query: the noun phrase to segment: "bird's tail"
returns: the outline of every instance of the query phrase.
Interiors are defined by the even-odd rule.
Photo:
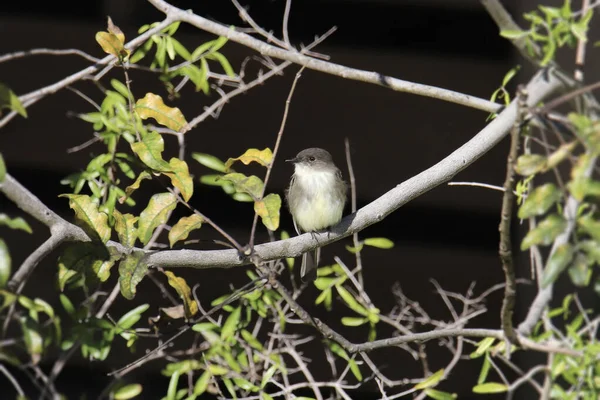
[[[316,249],[303,254],[302,260],[301,271],[301,278],[303,282],[307,282],[314,281],[317,276],[317,267],[319,262],[320,254],[320,248]]]

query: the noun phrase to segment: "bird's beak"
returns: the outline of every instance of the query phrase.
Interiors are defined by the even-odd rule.
[[[287,162],[293,163],[297,162],[297,158],[291,158],[293,159],[288,159],[284,161]]]

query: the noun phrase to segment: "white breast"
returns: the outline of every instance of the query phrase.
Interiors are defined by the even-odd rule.
[[[337,224],[341,219],[344,206],[344,199],[339,199],[334,189],[337,177],[334,171],[320,171],[316,172],[300,164],[296,164],[295,169],[295,183],[301,186],[303,194],[303,201],[299,202],[295,211],[294,218],[297,224],[302,231],[318,231]]]

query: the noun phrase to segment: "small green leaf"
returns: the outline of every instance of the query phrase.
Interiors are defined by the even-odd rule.
[[[269,367],[269,368],[263,375],[261,380],[260,389],[264,389],[267,384],[271,379],[274,375],[277,370],[277,365],[273,365]]]
[[[568,189],[575,199],[581,202],[587,196],[600,197],[600,182],[586,177],[579,177],[574,179],[568,183]]]
[[[133,398],[137,396],[142,392],[143,388],[141,384],[130,384],[125,386],[124,386],[114,392],[113,397],[116,400],[128,400]]]
[[[589,283],[592,276],[592,270],[590,267],[591,262],[582,254],[577,254],[574,261],[569,267],[568,272],[572,282],[575,286],[582,287],[587,287]]]
[[[218,158],[212,155],[204,153],[195,152],[191,154],[192,158],[204,166],[219,172],[226,172],[227,170],[225,163]]]
[[[241,307],[238,306],[228,317],[223,325],[221,332],[221,339],[225,341],[226,340],[232,337],[236,330],[240,320],[241,312]]]
[[[489,354],[486,354],[484,358],[483,364],[477,382],[479,384],[481,384],[485,382],[487,378],[489,371],[491,367],[491,362]]]
[[[263,166],[268,166],[272,162],[273,156],[272,151],[268,148],[261,150],[252,148],[247,150],[244,154],[236,158],[229,158],[225,164],[225,169],[229,170],[232,165],[237,161],[241,161],[243,164],[247,165],[251,163],[251,162],[255,162]]]
[[[477,348],[470,356],[470,358],[477,358],[485,354],[489,348],[493,345],[496,339],[492,337],[487,337],[480,341]]]
[[[191,290],[188,285],[185,279],[176,276],[170,271],[164,271],[163,273],[167,276],[169,285],[174,288],[182,300],[184,306],[185,316],[188,320],[195,315],[198,311],[198,305],[195,300],[192,296]]]
[[[189,173],[188,166],[186,162],[181,160],[177,158],[171,158],[169,165],[171,166],[172,172],[164,172],[165,175],[169,177],[173,186],[177,188],[180,192],[183,198],[187,202],[191,198],[194,189],[193,180]]]
[[[8,247],[5,242],[1,237],[0,240],[0,288],[5,287],[10,277],[12,268],[12,264],[11,257],[9,252]]]
[[[40,361],[44,346],[43,341],[43,335],[40,333],[39,328],[33,320],[22,317],[20,320],[23,337],[26,347],[27,351],[31,358],[31,362],[35,365]]]
[[[232,183],[236,191],[249,194],[253,199],[255,201],[260,199],[264,185],[262,180],[255,175],[247,176],[241,173],[230,173],[221,177],[222,180],[228,181]]]
[[[133,152],[135,152],[143,163],[153,170],[161,172],[172,172],[172,167],[162,157],[162,153],[164,150],[164,142],[162,137],[159,133],[152,131],[143,135],[142,136],[142,141],[133,143],[130,145]],[[146,178],[138,178],[132,187],[137,183],[137,187],[139,187],[139,180]]]
[[[7,86],[0,82],[0,111],[6,108],[16,112],[20,115],[25,118],[27,117],[27,112],[25,108],[22,104],[17,95]],[[3,182],[3,177],[0,175],[0,182]],[[0,163],[3,165],[3,161]],[[2,168],[0,165],[0,171]]]
[[[362,325],[370,321],[369,320],[368,318],[348,317],[343,317],[341,320],[342,324],[346,326],[350,326],[354,327]]]
[[[114,227],[119,239],[119,242],[124,246],[128,248],[132,248],[134,246],[137,239],[137,231],[136,224],[138,220],[138,217],[135,217],[131,214],[121,214],[117,209],[113,209],[113,216],[115,219],[115,225]]]
[[[211,376],[212,376],[209,371],[205,371],[201,375],[196,382],[194,386],[193,394],[195,395],[199,395],[205,392],[207,388],[210,381]]]
[[[579,228],[589,235],[596,241],[600,241],[600,222],[596,220],[590,215],[586,215],[578,218],[577,223]]]
[[[558,247],[547,262],[542,278],[541,286],[545,287],[553,283],[572,261],[574,254],[574,248],[568,243],[564,243]]]
[[[573,151],[578,144],[577,140],[572,142],[563,144],[556,150],[548,156],[547,163],[545,169],[546,171],[557,166],[565,159],[572,154]]]
[[[166,400],[177,400],[177,388],[180,374],[177,370],[171,377],[169,382]]]
[[[368,316],[368,312],[366,308],[359,303],[350,292],[347,291],[344,287],[340,285],[336,285],[336,288],[339,294],[348,306],[350,308],[361,315]]]
[[[355,377],[359,382],[363,380],[363,378],[362,374],[358,365],[354,359],[350,359],[348,362],[349,366],[351,371]]]
[[[59,297],[62,305],[65,310],[69,316],[74,317],[75,315],[75,309],[72,303],[68,297],[65,294],[61,293]]]
[[[486,394],[497,393],[503,393],[508,391],[508,387],[504,384],[495,382],[482,383],[484,384],[477,385],[472,389],[474,393]]]
[[[523,176],[528,176],[544,170],[547,162],[546,157],[536,154],[526,154],[520,156],[517,160],[517,164],[515,167],[515,171],[519,174]]]
[[[177,204],[177,199],[172,193],[160,193],[152,196],[147,206],[140,215],[138,222],[138,234],[141,242],[145,245],[149,242],[155,229],[160,225],[166,223],[170,211],[174,210]]]
[[[368,246],[374,247],[382,249],[390,249],[394,247],[394,243],[389,239],[381,237],[377,238],[369,238],[364,240],[363,243]]]
[[[117,326],[123,330],[127,330],[137,323],[141,318],[141,314],[149,308],[149,304],[143,304],[129,311],[122,316],[116,323]]]
[[[263,223],[267,229],[273,231],[277,230],[279,226],[280,220],[281,197],[277,194],[270,193],[261,200],[254,203],[254,209],[256,213],[260,216]]]
[[[195,214],[193,214],[187,217],[182,217],[171,229],[168,235],[170,246],[171,248],[178,241],[187,239],[190,232],[197,229],[201,228],[202,223],[204,222],[202,216]]]
[[[135,295],[137,286],[141,281],[147,272],[148,270],[148,266],[144,259],[144,252],[138,251],[134,251],[130,254],[126,255],[119,265],[119,282],[122,295],[129,300],[133,299]]]
[[[208,370],[212,375],[216,375],[219,376],[227,374],[229,371],[228,369],[219,365],[213,364],[208,366]]]
[[[263,351],[264,349],[263,345],[247,330],[243,329],[242,331],[241,329],[241,334],[244,340],[253,348],[259,351]]]
[[[12,218],[8,217],[6,214],[0,213],[0,225],[5,225],[12,229],[19,229],[31,234],[32,230],[28,223],[24,219],[20,217]]]
[[[95,272],[100,270],[104,263],[111,262],[111,256],[106,247],[89,242],[84,243],[77,243],[69,245],[60,256],[58,260],[59,271],[58,276],[59,287],[62,292],[66,284],[73,277],[78,274],[89,272]]]
[[[69,199],[70,208],[73,209],[76,215],[77,219],[83,223],[83,228],[92,238],[96,238],[105,243],[110,239],[111,231],[110,227],[108,225],[108,218],[107,214],[98,210],[98,204],[90,197],[86,195],[64,194],[59,197],[65,197]]]
[[[501,30],[500,35],[505,38],[513,40],[519,39],[528,35],[528,31],[516,30]]]
[[[567,228],[567,222],[561,215],[553,214],[546,218],[536,227],[528,232],[521,244],[521,250],[525,250],[534,245],[548,245],[560,234]]]
[[[424,391],[427,396],[435,400],[452,400],[457,398],[457,394],[453,393],[444,392],[429,388]]]
[[[142,119],[152,118],[156,120],[156,122],[166,127],[175,131],[181,132],[187,123],[181,111],[177,107],[173,108],[165,105],[161,97],[152,93],[147,93],[144,98],[140,99],[136,102],[135,110]]]
[[[519,209],[518,216],[521,219],[525,219],[534,216],[542,215],[554,204],[562,197],[562,194],[558,188],[552,183],[548,183],[538,187],[531,192]]]
[[[436,386],[444,376],[444,369],[440,369],[413,387],[417,390],[424,389]]]

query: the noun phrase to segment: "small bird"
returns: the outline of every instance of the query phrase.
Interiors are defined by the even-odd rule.
[[[298,234],[309,232],[315,232],[323,230],[335,225],[341,220],[347,196],[347,185],[342,178],[341,172],[334,163],[331,154],[326,150],[319,148],[310,148],[300,151],[295,158],[286,161],[293,163],[295,170],[286,193],[286,198],[289,210],[293,218],[295,228]],[[318,248],[302,255],[301,278],[304,282],[316,280],[316,268],[319,262],[320,248]]]

